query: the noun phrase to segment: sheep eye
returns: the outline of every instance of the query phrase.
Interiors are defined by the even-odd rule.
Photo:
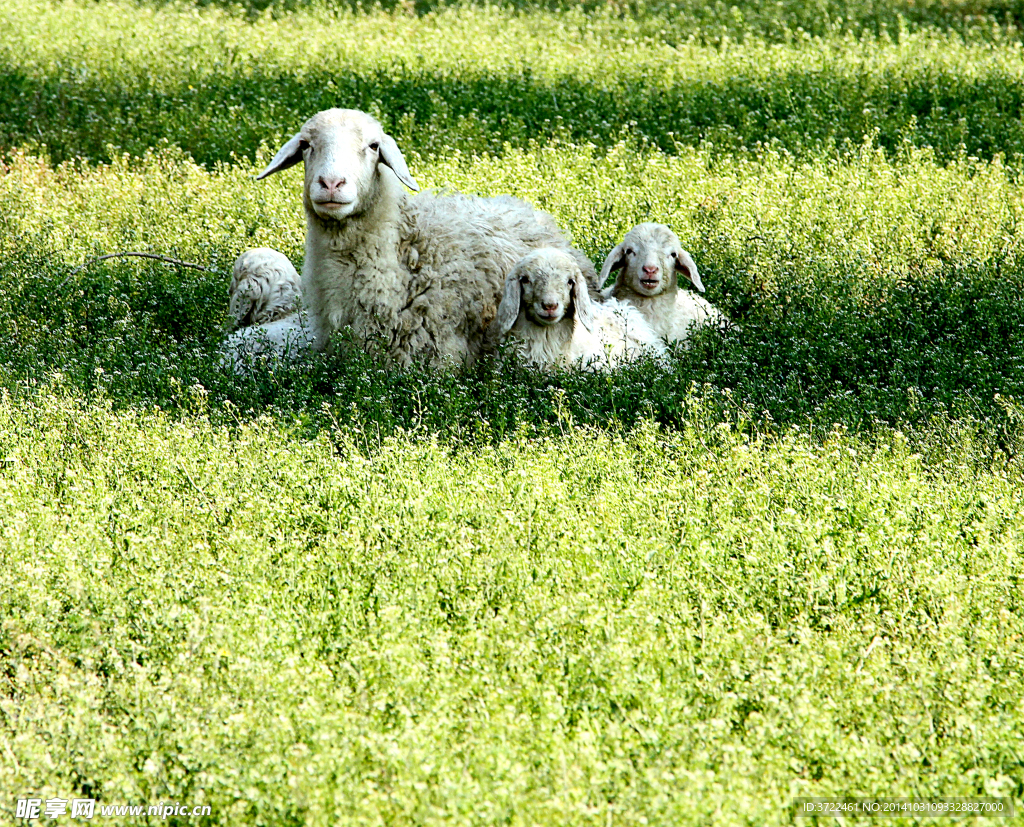
[[[674,259],[678,259],[678,253],[674,251],[671,253],[671,257]]]
[[[624,253],[628,256],[630,256],[634,255],[634,251],[630,248],[626,248]]]
[[[369,144],[369,149],[370,149],[375,152],[379,151],[380,144],[377,140]]]
[[[519,280],[521,284],[528,284],[530,281],[529,277],[525,275],[522,275]]]
[[[575,287],[575,279],[569,279],[568,282],[568,286],[571,288]]]

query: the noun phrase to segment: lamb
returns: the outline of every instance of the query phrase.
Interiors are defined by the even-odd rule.
[[[506,278],[503,296],[487,338],[492,347],[506,337],[515,342],[517,350],[525,360],[543,368],[578,366],[607,370],[647,353],[662,359],[667,349],[636,308],[611,298],[602,303],[591,301],[582,270],[574,258],[562,250],[548,248],[530,252],[518,262]]]
[[[603,290],[603,296],[634,305],[654,330],[668,341],[685,341],[696,328],[706,324],[727,325],[729,320],[722,313],[705,299],[685,289],[679,289],[677,274],[683,273],[697,289],[704,293],[704,287],[693,259],[682,247],[677,235],[666,225],[654,223],[642,223],[630,230],[622,242],[611,251],[603,265],[600,280],[603,285],[613,271],[619,271],[614,283]]]
[[[245,251],[235,260],[229,291],[229,312],[236,318],[237,328],[277,321],[296,312],[301,290],[299,276],[289,259],[281,253],[271,248],[264,247]]]
[[[458,368],[471,365],[482,351],[485,331],[494,318],[506,275],[524,254],[538,247],[557,247],[572,256],[597,295],[596,273],[588,258],[574,248],[552,217],[509,195],[489,198],[435,192],[409,198],[402,187],[419,190],[397,145],[374,118],[358,110],[332,109],[315,114],[280,150],[258,177],[262,179],[304,161],[303,199],[308,228],[302,277],[304,303],[308,309],[315,349],[323,351],[334,333],[347,327],[358,344],[382,346],[384,358],[402,367],[418,359]]]
[[[242,373],[249,357],[264,357],[272,360],[299,354],[311,345],[311,335],[307,319],[300,307],[301,294],[299,276],[289,259],[272,248],[258,248],[243,252],[235,262],[229,292],[229,310],[236,320],[236,329],[224,343],[225,362],[237,373]]]

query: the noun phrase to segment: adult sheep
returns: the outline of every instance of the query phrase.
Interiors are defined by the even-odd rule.
[[[571,245],[552,217],[509,195],[485,199],[461,194],[427,193],[409,199],[402,186],[419,191],[398,146],[373,117],[357,110],[333,109],[315,114],[283,147],[258,177],[263,178],[303,161],[305,170],[303,201],[308,224],[302,277],[304,302],[309,314],[315,348],[323,351],[333,333],[348,327],[359,345],[382,343],[386,359],[403,367],[418,358],[456,367],[469,366],[481,352],[485,331],[496,314],[506,275],[524,254],[538,247],[556,247],[572,254],[596,293],[597,283],[594,265]]]

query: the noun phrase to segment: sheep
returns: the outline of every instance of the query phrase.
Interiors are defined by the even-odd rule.
[[[292,314],[296,311],[301,291],[299,276],[289,259],[281,253],[271,248],[264,247],[245,251],[235,260],[229,291],[229,311],[235,318],[237,328],[273,322]]]
[[[565,249],[576,261],[597,296],[596,272],[592,263],[571,245],[552,217],[521,200],[506,196],[483,198],[460,194],[431,192],[408,198],[402,187],[419,190],[395,141],[372,116],[357,110],[331,109],[316,114],[282,147],[258,178],[263,179],[302,161],[304,166],[303,202],[307,220],[305,258],[302,272],[303,298],[308,309],[315,349],[323,351],[336,331],[349,327],[356,342],[368,346],[381,343],[386,360],[403,367],[418,359],[459,368],[471,365],[482,351],[485,330],[494,318],[506,275],[525,253],[540,246]]]
[[[682,247],[677,235],[666,225],[654,223],[642,223],[631,229],[622,241],[609,254],[602,268],[600,281],[603,285],[613,271],[619,271],[613,284],[604,289],[603,296],[607,299],[613,298],[635,306],[658,335],[670,342],[685,341],[696,328],[706,324],[727,325],[729,320],[722,313],[705,299],[685,289],[679,289],[677,274],[682,272],[699,291],[704,292],[704,287],[693,259]]]
[[[662,359],[666,354],[666,347],[635,308],[612,298],[600,303],[592,301],[578,262],[570,255],[559,249],[547,248],[530,252],[519,261],[506,278],[502,299],[487,338],[489,347],[494,347],[505,337],[515,342],[517,351],[525,360],[543,368],[578,366],[606,370],[647,353]]]
[[[243,252],[235,262],[229,290],[229,310],[236,322],[236,329],[224,343],[224,362],[236,373],[242,373],[251,357],[261,357],[271,361],[298,355],[310,346],[312,339],[308,321],[300,307],[301,296],[299,276],[290,261],[281,253],[270,248],[258,248]]]

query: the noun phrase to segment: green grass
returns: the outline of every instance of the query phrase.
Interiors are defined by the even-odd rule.
[[[977,25],[964,36],[944,28],[903,26],[882,35],[839,30],[769,42],[756,32],[709,47],[690,37],[607,15],[516,13],[491,7],[448,10],[423,18],[397,14],[361,15],[321,8],[251,22],[238,13],[180,7],[158,10],[118,5],[41,4],[35,0],[6,0],[0,25],[0,93],[7,104],[0,116],[0,143],[45,145],[54,161],[78,156],[107,161],[118,149],[137,154],[163,142],[181,146],[202,164],[253,156],[261,142],[292,134],[310,112],[340,104],[378,113],[403,147],[437,155],[451,146],[494,153],[510,143],[557,138],[607,147],[630,134],[664,151],[708,141],[722,152],[772,143],[798,153],[821,151],[877,130],[879,142],[891,151],[905,140],[932,147],[945,160],[964,150],[983,157],[1024,153],[1022,78],[1024,67],[1017,28]]]
[[[163,824],[757,825],[791,823],[797,795],[1008,796],[1024,807],[1024,631],[1019,550],[1024,526],[1024,199],[1020,7],[996,2],[509,3],[502,6],[413,2],[366,10],[318,3],[155,4],[0,1],[0,528],[0,813],[11,816],[17,797],[94,797],[105,803],[210,803],[213,816]],[[710,298],[740,324],[736,331],[702,333],[663,368],[643,363],[604,377],[484,362],[466,375],[391,370],[352,350],[234,378],[219,365],[230,263],[243,248],[272,245],[300,263],[304,230],[298,169],[257,183],[253,176],[310,113],[327,105],[361,106],[383,118],[423,186],[522,196],[552,213],[598,264],[631,225],[648,219],[670,223],[697,260]],[[206,272],[133,260],[81,263],[119,249],[159,252],[212,268]]]
[[[837,421],[857,430],[877,423],[915,423],[941,412],[1000,417],[996,396],[1024,397],[1022,225],[1018,223],[1023,193],[1013,168],[964,158],[942,166],[927,152],[908,149],[893,161],[869,144],[841,158],[804,162],[774,151],[731,159],[692,149],[670,156],[620,145],[605,153],[567,145],[509,151],[500,158],[460,157],[412,162],[421,184],[487,193],[512,191],[552,211],[598,263],[632,224],[652,217],[670,223],[697,257],[712,299],[743,324],[741,332],[705,335],[666,372],[641,367],[606,378],[568,375],[563,382],[488,365],[467,378],[384,371],[362,357],[345,355],[239,381],[224,374],[217,357],[226,315],[226,273],[241,248],[269,244],[300,260],[302,226],[298,171],[255,183],[255,166],[242,163],[208,172],[170,151],[104,168],[68,164],[55,170],[30,157],[15,157],[0,185],[8,234],[3,242],[0,368],[10,383],[43,382],[55,370],[84,392],[100,388],[120,404],[176,405],[197,381],[207,390],[216,409],[225,399],[243,411],[275,410],[320,421],[325,402],[340,417],[372,420],[387,428],[424,424],[474,439],[482,422],[497,435],[556,420],[554,396],[568,389],[563,405],[580,423],[633,422],[641,416],[679,427],[690,387],[709,384],[732,393],[731,406],[787,424],[829,429]],[[220,268],[222,275],[130,262],[105,262],[73,275],[72,270],[85,256],[127,249],[153,249]]]
[[[496,447],[454,451],[423,434],[383,438],[348,429],[324,429],[313,441],[297,441],[265,419],[226,432],[203,418],[127,413],[62,397],[45,396],[0,407],[0,434],[5,448],[4,585],[5,714],[15,726],[5,742],[19,758],[0,769],[0,788],[56,795],[82,789],[107,801],[163,799],[210,802],[216,823],[606,824],[789,823],[796,794],[1020,795],[1024,653],[1018,549],[1024,527],[1020,463],[978,470],[965,432],[929,467],[898,433],[867,446],[839,432],[821,442],[793,432],[782,439],[747,439],[712,421],[671,434],[646,425],[621,438],[577,428],[557,439],[512,438]]]

